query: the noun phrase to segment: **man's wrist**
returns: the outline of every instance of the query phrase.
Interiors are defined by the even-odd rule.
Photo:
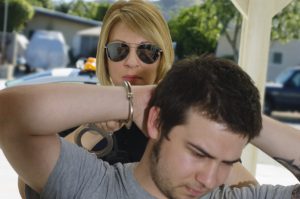
[[[127,120],[125,124],[126,128],[129,129],[130,129],[133,121],[133,94],[130,82],[126,81],[123,82],[123,87],[125,88],[126,92],[126,98],[127,96],[129,106],[128,107],[128,115]]]

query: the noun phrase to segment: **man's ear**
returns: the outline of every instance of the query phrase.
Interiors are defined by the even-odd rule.
[[[147,129],[148,135],[150,139],[158,139],[160,136],[160,131],[158,126],[158,120],[160,109],[157,107],[151,107],[149,111],[147,123]]]

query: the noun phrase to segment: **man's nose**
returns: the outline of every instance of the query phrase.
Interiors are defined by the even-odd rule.
[[[212,161],[209,163],[205,164],[205,165],[196,175],[196,179],[199,183],[203,184],[206,188],[211,189],[212,189],[218,186],[218,177],[219,167],[218,163]]]
[[[135,68],[139,66],[139,59],[136,53],[136,49],[132,47],[131,47],[129,52],[126,58],[125,57],[125,61],[124,63],[126,67],[131,68]]]

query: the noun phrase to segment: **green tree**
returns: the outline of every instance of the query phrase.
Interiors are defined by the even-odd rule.
[[[178,13],[179,9],[190,7],[197,4],[200,4],[201,0],[165,0],[161,0],[153,2],[158,5],[163,12],[165,18],[168,20],[171,18],[169,17],[173,15],[171,14]]]
[[[70,8],[68,12],[68,14],[75,15],[77,16],[91,18],[89,17],[90,13],[90,12],[88,4],[82,0],[77,0],[72,2]]]
[[[238,55],[238,41],[241,30],[242,17],[231,2],[232,1],[218,0],[207,0],[202,4],[181,10],[178,15],[172,17],[169,23],[173,39],[177,42],[177,47],[176,52],[180,59],[183,56],[205,52],[214,52],[215,49],[220,36],[224,35],[231,46],[233,53],[233,59],[237,61]],[[272,42],[273,41],[287,42],[294,39],[300,39],[300,0],[294,0],[294,1],[274,17],[271,35]]]
[[[71,8],[70,4],[71,5],[72,4],[63,2],[55,6],[55,10],[61,12],[65,13],[69,13],[69,11]]]
[[[26,0],[30,5],[34,6],[41,7],[49,9],[53,9],[54,8],[54,4],[53,4],[52,0]]]
[[[273,19],[273,26],[272,30],[271,37],[273,41],[279,41],[284,43],[294,39],[300,39],[300,0],[294,0],[284,9],[283,9],[281,13],[277,14]]]
[[[110,5],[109,3],[100,3],[90,2],[86,2],[82,0],[77,0],[71,3],[70,2],[69,8],[67,13],[69,14],[87,18],[101,21]]]
[[[103,21],[103,19],[107,11],[110,6],[110,4],[108,3],[102,3],[98,4],[98,8],[97,6],[95,17],[92,19]]]
[[[295,0],[274,17],[272,22],[271,39],[273,41],[278,41],[282,43],[285,43],[294,39],[300,39],[300,0]],[[224,34],[231,47],[233,51],[233,57],[237,62],[238,56],[238,39],[241,31],[242,21],[242,17],[235,8],[233,9],[234,13],[233,18],[230,20],[233,22],[229,27],[229,24],[225,25],[222,34]],[[214,0],[222,4],[218,5],[219,12],[224,13],[226,11],[222,5],[223,0]],[[233,4],[231,7],[234,8]]]
[[[234,14],[234,13],[228,3],[227,4],[225,0],[222,6],[229,7],[226,13],[227,14],[218,12],[218,5],[213,4],[214,0],[207,0],[204,4],[193,6],[189,8],[182,9],[177,16],[173,16],[169,22],[169,26],[171,31],[172,39],[177,42],[176,51],[176,55],[181,58],[195,54],[208,53],[214,53],[219,38],[221,33],[224,29],[225,25],[229,23]]]
[[[9,0],[8,9],[8,13],[7,20],[8,18],[7,25],[7,30],[8,32],[21,30],[26,22],[32,18],[34,11],[32,6],[27,2],[23,0]],[[4,16],[5,4],[5,0],[0,0],[0,31],[3,31]]]

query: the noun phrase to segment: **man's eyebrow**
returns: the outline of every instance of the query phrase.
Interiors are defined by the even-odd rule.
[[[193,148],[202,153],[209,158],[214,159],[216,159],[216,157],[215,157],[210,154],[205,150],[201,147],[199,146],[189,142],[188,145],[192,146]],[[222,160],[223,163],[228,164],[233,164],[239,162],[241,162],[241,159],[239,158],[235,160]]]
[[[205,150],[201,147],[199,146],[189,142],[188,145],[192,146],[192,147],[206,156],[212,159],[215,159],[215,157],[210,154]]]

